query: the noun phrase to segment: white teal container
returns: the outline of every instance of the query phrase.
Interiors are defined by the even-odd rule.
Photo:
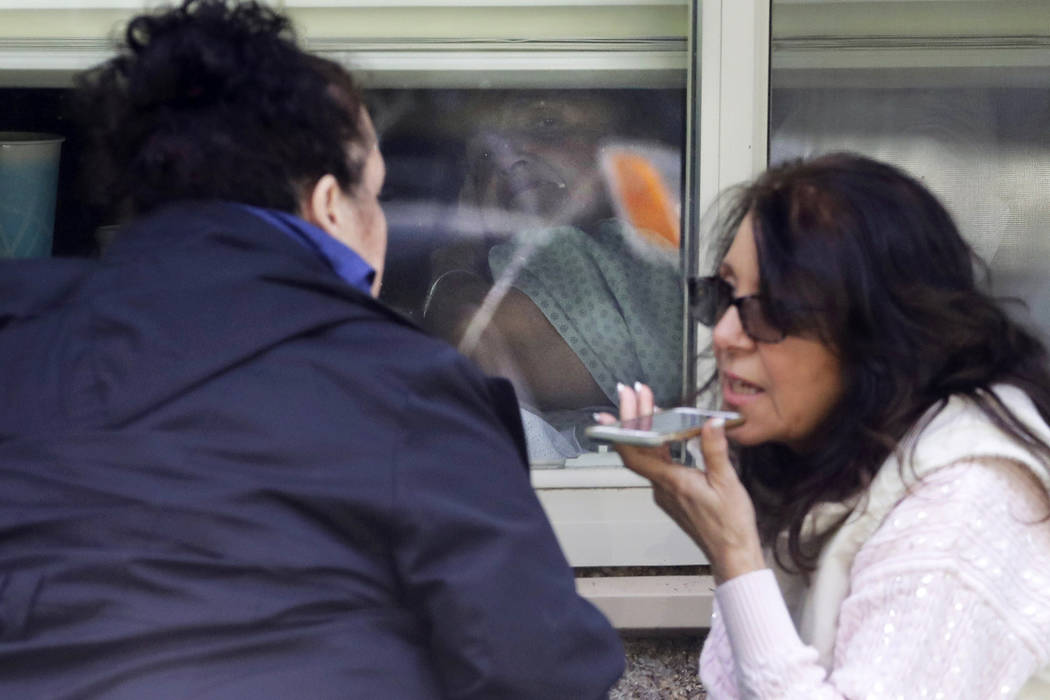
[[[61,144],[65,137],[52,134],[25,132],[0,132],[0,258],[46,257],[51,254]]]

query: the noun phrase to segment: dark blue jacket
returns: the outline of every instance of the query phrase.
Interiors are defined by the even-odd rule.
[[[423,334],[378,302],[352,289],[301,244],[235,206],[200,202],[166,209],[126,229],[101,260],[0,261],[0,698],[303,698],[592,698],[604,696],[623,669],[619,639],[600,613],[575,594],[573,577],[529,483],[516,402],[507,383],[486,378],[452,348]]]

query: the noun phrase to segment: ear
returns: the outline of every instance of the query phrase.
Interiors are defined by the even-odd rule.
[[[303,218],[352,248],[356,248],[356,241],[352,240],[354,236],[354,223],[350,208],[347,204],[347,196],[333,175],[325,173],[305,195],[301,206]]]

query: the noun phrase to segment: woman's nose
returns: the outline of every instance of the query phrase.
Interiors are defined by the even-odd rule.
[[[483,170],[500,172],[508,170],[524,157],[519,143],[513,138],[501,132],[486,130],[478,134],[472,139],[468,148],[470,160],[475,167]]]
[[[716,349],[722,350],[754,347],[754,342],[745,331],[742,324],[738,308],[734,305],[730,305],[716,323],[712,330],[712,342]]]

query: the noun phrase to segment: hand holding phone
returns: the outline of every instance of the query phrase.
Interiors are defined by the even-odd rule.
[[[737,412],[708,410],[691,407],[678,407],[650,415],[643,416],[606,425],[595,425],[585,428],[585,434],[590,438],[601,441],[644,446],[657,446],[672,442],[687,440],[699,434],[704,424],[711,418],[723,418],[726,422],[726,427],[731,428],[741,424],[744,420]]]

